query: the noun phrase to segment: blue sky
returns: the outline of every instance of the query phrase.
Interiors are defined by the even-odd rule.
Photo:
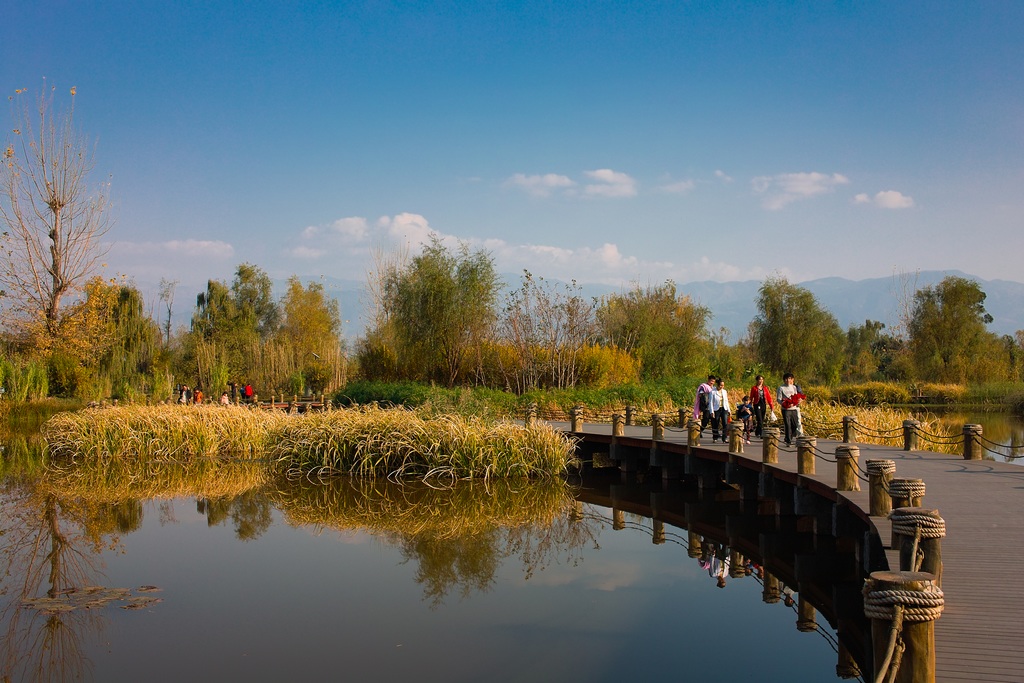
[[[277,279],[292,275],[364,279],[374,249],[421,243],[429,232],[491,251],[499,271],[613,284],[761,279],[776,271],[797,282],[832,275],[856,279],[923,270],[959,269],[983,278],[1021,280],[1024,207],[1024,2],[784,3],[644,2],[351,2],[42,2],[5,4],[0,59],[0,82],[9,95],[22,86],[38,94],[45,78],[63,96],[75,85],[77,123],[97,140],[95,182],[110,178],[118,214],[107,268],[146,283],[179,278],[186,293],[212,278],[229,280],[238,262],[255,262]]]

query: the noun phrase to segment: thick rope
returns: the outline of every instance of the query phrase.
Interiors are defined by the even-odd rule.
[[[920,531],[920,537],[925,539],[942,538],[946,536],[944,520],[933,511],[916,508],[896,508],[889,515],[893,533],[908,537],[913,536]]]
[[[909,499],[923,497],[925,494],[925,482],[901,479],[894,479],[889,486],[890,495],[897,498],[905,498]]]
[[[883,620],[891,620],[895,618],[895,606],[902,607],[904,621],[917,623],[937,620],[941,614],[944,606],[944,595],[941,589],[933,584],[919,591],[894,589],[870,591],[864,586],[864,613],[869,618]]]

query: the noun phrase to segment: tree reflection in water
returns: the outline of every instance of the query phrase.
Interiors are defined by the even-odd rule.
[[[561,482],[459,482],[451,488],[435,488],[420,482],[369,481],[340,478],[320,483],[299,480],[280,484],[271,496],[290,524],[342,531],[362,531],[372,533],[398,547],[405,560],[417,562],[415,581],[423,587],[424,599],[437,608],[452,592],[464,597],[475,591],[487,591],[493,585],[497,569],[506,558],[519,556],[527,578],[552,562],[578,563],[583,546],[596,542],[595,528],[578,514],[571,488]]]

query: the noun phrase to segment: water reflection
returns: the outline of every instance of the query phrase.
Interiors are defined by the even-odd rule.
[[[527,578],[553,561],[577,562],[581,547],[596,540],[592,526],[578,513],[571,489],[562,482],[514,483],[499,481],[487,483],[464,481],[451,488],[434,488],[422,482],[371,481],[340,478],[323,483],[300,480],[279,483],[270,495],[290,524],[342,531],[367,531],[399,548],[406,562],[416,562],[415,580],[423,589],[424,599],[437,608],[451,593],[464,597],[475,591],[485,592],[493,585],[495,572],[506,558],[519,557]]]
[[[259,541],[247,547],[274,548],[271,530],[282,519],[291,527],[354,535],[369,534],[397,552],[410,569],[423,603],[435,613],[473,596],[502,595],[499,570],[503,565],[528,579],[552,565],[577,566],[605,529],[649,528],[653,543],[678,543],[691,559],[678,552],[666,554],[702,566],[709,576],[702,588],[720,597],[743,593],[739,580],[760,582],[763,601],[789,603],[803,629],[818,630],[812,599],[827,621],[853,638],[852,653],[836,643],[840,662],[845,655],[854,669],[866,650],[858,639],[859,579],[850,566],[854,552],[847,548],[833,558],[836,542],[805,530],[787,515],[767,514],[744,502],[670,486],[660,481],[625,485],[616,478],[568,485],[461,482],[452,489],[437,489],[418,483],[337,479],[326,482],[275,479],[260,463],[204,460],[191,463],[125,464],[49,461],[39,439],[10,437],[3,462],[0,502],[3,571],[0,622],[3,632],[0,680],[110,679],[119,675],[118,662],[97,658],[107,649],[100,636],[120,612],[70,600],[104,584],[104,553],[120,549],[123,538],[142,530],[148,501],[157,501],[161,517],[173,517],[173,505],[188,499],[210,527],[229,527],[240,541]],[[156,648],[162,637],[155,619],[135,626]],[[70,609],[39,602],[40,598],[63,600]],[[220,618],[206,613],[189,613],[192,619]],[[713,587],[724,582],[732,589],[721,593]],[[168,562],[169,554],[148,559]],[[282,602],[302,601],[290,594]]]

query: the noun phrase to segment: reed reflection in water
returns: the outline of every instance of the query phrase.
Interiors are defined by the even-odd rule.
[[[187,677],[258,680],[407,677],[423,681],[548,679],[593,681],[672,674],[680,669],[671,652],[694,658],[685,666],[699,678],[721,670],[703,633],[727,633],[744,623],[770,633],[756,644],[792,654],[821,647],[783,641],[792,631],[792,616],[753,615],[760,603],[754,581],[729,581],[729,590],[719,591],[682,548],[652,547],[649,532],[612,532],[607,509],[574,501],[574,488],[563,483],[460,482],[441,490],[422,484],[337,478],[325,483],[280,479],[256,462],[207,461],[123,464],[49,461],[44,451],[20,454],[6,471],[2,494],[4,537],[30,539],[3,550],[11,575],[3,580],[4,675],[14,680],[180,680]],[[126,601],[48,614],[23,603],[68,589],[131,587],[136,596],[143,585],[161,586],[163,602],[138,611],[121,610]],[[782,660],[773,667],[793,673],[788,680],[821,680]]]

